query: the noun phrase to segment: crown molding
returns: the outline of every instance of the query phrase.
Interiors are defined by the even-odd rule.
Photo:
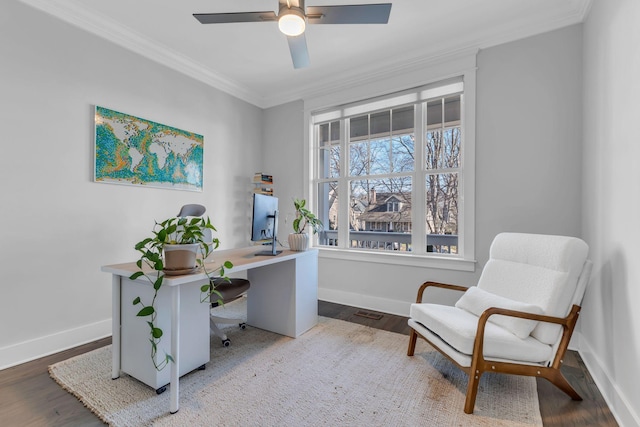
[[[108,18],[89,11],[76,1],[72,6],[59,0],[20,0],[21,2],[54,16],[73,25],[96,35],[226,93],[261,108],[267,108],[302,99],[306,99],[363,84],[428,67],[456,56],[554,30],[571,25],[583,22],[589,12],[593,0],[566,0],[571,5],[565,13],[541,23],[533,17],[526,16],[519,20],[510,23],[509,28],[497,30],[492,28],[480,34],[460,37],[434,47],[427,45],[423,51],[388,58],[386,65],[374,63],[341,73],[338,77],[332,76],[316,80],[311,84],[298,86],[289,90],[282,90],[272,93],[260,94],[232,80],[219,75],[212,70],[184,55],[122,26]],[[362,68],[369,70],[363,73]]]
[[[588,16],[592,6],[594,0],[570,0],[576,10],[577,15],[580,17],[580,22],[584,22]]]
[[[89,11],[76,3],[72,6],[64,4],[57,0],[20,0],[21,2],[98,36],[138,54],[175,70],[240,99],[260,107],[263,102],[262,98],[258,97],[252,92],[237,83],[218,74],[178,52],[157,43],[131,30],[120,25],[108,18]]]
[[[328,81],[309,87],[299,93],[299,99],[312,99],[332,93],[342,92],[357,86],[371,85],[384,80],[397,80],[397,87],[393,88],[385,87],[384,93],[406,90],[407,86],[427,84],[436,74],[438,79],[448,78],[453,76],[439,74],[439,65],[457,63],[456,72],[463,71],[475,67],[475,58],[479,49],[473,46],[460,49],[441,50],[418,56],[409,56],[399,57],[388,65],[375,69],[373,65],[365,67],[372,71],[364,74],[357,71],[352,72],[348,75],[343,74],[339,80]],[[420,81],[413,81],[409,83],[404,79],[398,77],[429,69],[427,73],[421,72]],[[371,98],[383,94],[383,93],[370,93]],[[469,62],[471,57],[473,63]]]
[[[297,88],[287,92],[282,92],[276,97],[270,98],[265,102],[267,107],[274,106],[299,99],[308,99],[345,90],[357,85],[361,85],[431,67],[443,62],[474,54],[480,50],[521,39],[548,32],[583,22],[587,5],[583,0],[574,0],[585,6],[579,9],[573,8],[574,12],[562,15],[553,20],[546,20],[542,26],[539,22],[526,17],[511,24],[510,28],[498,30],[490,29],[481,34],[475,34],[473,38],[465,37],[450,40],[445,44],[440,44],[435,48],[428,48],[418,53],[414,53],[402,56],[390,57],[388,64],[376,68],[376,64],[368,64],[365,68],[371,71],[363,73],[359,70],[353,70],[341,74],[339,79],[331,78],[317,80],[311,85]]]

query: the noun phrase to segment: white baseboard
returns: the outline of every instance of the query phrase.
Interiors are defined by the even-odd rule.
[[[111,318],[91,324],[26,341],[0,348],[0,370],[24,363],[106,337],[111,336],[112,332],[112,323]]]
[[[579,353],[593,379],[616,420],[621,427],[640,427],[640,414],[637,412],[639,408],[633,406],[630,401],[612,380],[613,377],[606,366],[601,361],[583,336],[579,333]]]
[[[410,303],[405,301],[395,300],[365,295],[358,293],[348,292],[332,289],[318,288],[318,299],[324,301],[342,304],[360,308],[368,309],[401,316],[408,317],[409,313]]]

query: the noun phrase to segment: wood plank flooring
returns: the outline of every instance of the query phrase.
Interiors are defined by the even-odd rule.
[[[106,338],[101,340],[65,351],[17,366],[0,371],[0,425],[12,427],[35,426],[61,426],[68,427],[103,426],[102,422],[96,417],[74,397],[59,386],[50,378],[47,370],[49,365],[109,344],[112,339]],[[576,352],[570,351],[562,368],[569,381],[584,398],[583,402],[575,402],[545,380],[538,379],[538,391],[544,427],[573,426],[618,426],[616,422],[580,357]],[[319,301],[319,312],[321,316],[330,317],[407,335],[409,331],[405,317],[390,315],[327,302]]]

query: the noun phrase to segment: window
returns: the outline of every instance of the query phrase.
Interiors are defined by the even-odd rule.
[[[359,252],[464,258],[464,217],[473,213],[464,211],[465,147],[465,98],[463,77],[409,91],[311,114],[313,170],[313,201],[326,228],[318,236],[317,246]]]
[[[396,197],[392,197],[387,200],[386,205],[386,211],[389,212],[396,212],[400,211],[401,207],[401,204]]]

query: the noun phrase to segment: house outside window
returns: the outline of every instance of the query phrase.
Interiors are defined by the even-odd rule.
[[[465,112],[465,80],[461,77],[392,95],[311,114],[313,172],[312,195],[318,215],[325,222],[325,229],[318,235],[317,246],[348,251],[462,258],[463,252],[465,168]]]

